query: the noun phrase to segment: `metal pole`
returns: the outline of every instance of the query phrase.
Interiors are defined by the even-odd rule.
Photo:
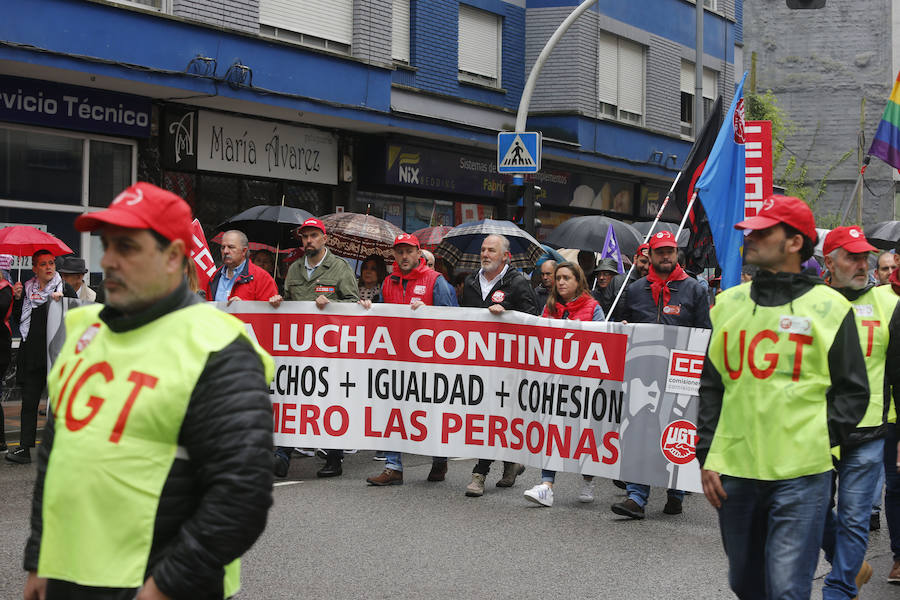
[[[704,0],[695,0],[696,8],[696,44],[695,67],[695,90],[694,101],[693,132],[694,138],[697,139],[704,121],[703,108],[703,34]]]
[[[598,0],[584,0],[560,25],[547,42],[534,64],[530,72],[522,92],[516,120],[515,131],[520,132],[525,130],[529,105],[540,72],[542,68],[560,39],[575,20]]]
[[[658,211],[654,220],[645,237],[643,244],[647,243],[652,235],[656,226],[665,210],[671,195],[680,180],[683,171],[679,171]],[[605,317],[605,322],[609,321],[618,303],[632,273],[635,267],[633,259],[632,263],[627,273],[625,280],[619,289],[613,303]]]
[[[857,198],[857,193],[862,191],[861,190],[864,174],[871,158],[868,154],[864,158],[855,186],[851,194],[849,203],[841,218],[840,226],[843,226]]]

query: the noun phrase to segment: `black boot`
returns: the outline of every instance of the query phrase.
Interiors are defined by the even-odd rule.
[[[342,458],[338,456],[331,456],[329,455],[324,466],[317,473],[317,477],[323,478],[324,477],[334,477],[342,475]]]
[[[31,459],[30,448],[20,446],[15,450],[11,451],[6,454],[5,459],[10,462],[20,464],[27,464],[31,463]]]

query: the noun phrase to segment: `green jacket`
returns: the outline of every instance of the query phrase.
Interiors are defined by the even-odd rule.
[[[343,259],[336,256],[330,251],[326,249],[326,256],[313,272],[311,278],[307,278],[307,270],[304,260],[297,260],[290,267],[286,276],[284,286],[285,291],[284,296],[285,300],[304,301],[314,301],[320,294],[332,301],[343,302],[356,302],[359,298],[357,281],[348,263]]]

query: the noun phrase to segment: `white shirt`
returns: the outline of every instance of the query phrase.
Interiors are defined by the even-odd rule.
[[[479,270],[479,281],[481,289],[482,299],[485,300],[490,292],[498,281],[500,281],[509,268],[509,264],[505,264],[503,268],[496,277],[491,280],[485,278],[483,269]]]

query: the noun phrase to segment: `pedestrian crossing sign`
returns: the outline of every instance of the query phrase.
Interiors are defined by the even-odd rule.
[[[540,170],[541,158],[542,134],[538,132],[499,132],[498,137],[498,173],[535,173]]]

